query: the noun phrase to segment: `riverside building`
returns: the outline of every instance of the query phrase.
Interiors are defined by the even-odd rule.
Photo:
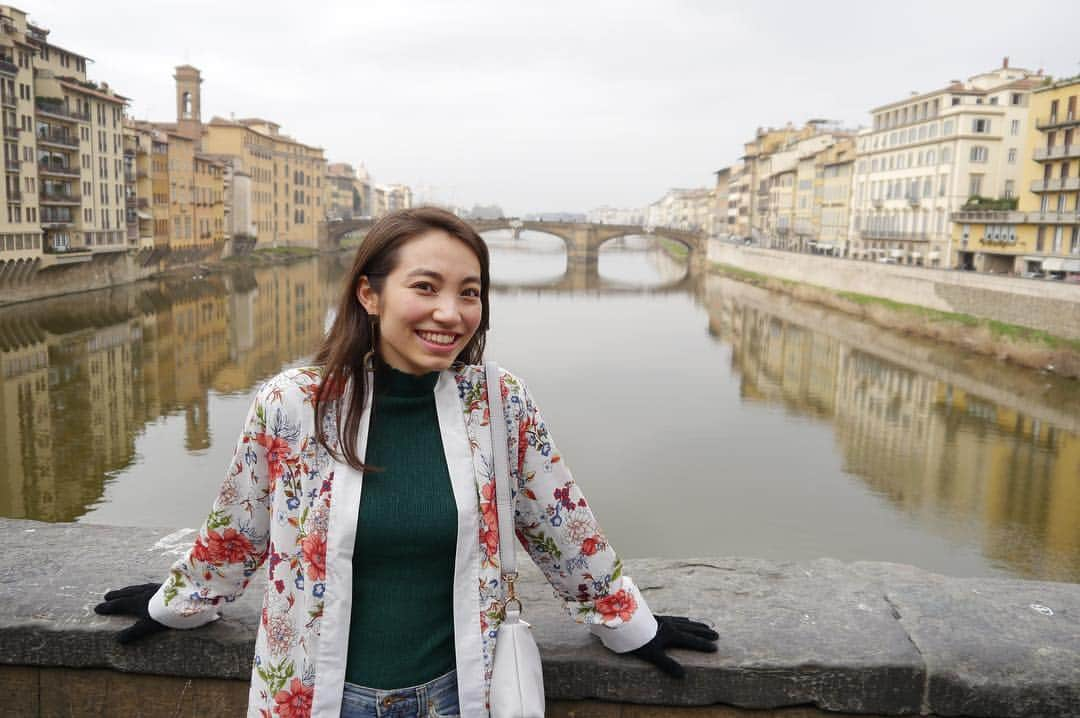
[[[181,204],[191,204],[192,212],[170,213],[170,230],[180,238],[173,243],[184,248],[212,245],[226,237],[226,216],[230,232],[254,227],[256,246],[316,246],[318,242],[318,225],[326,218],[323,204],[326,164],[322,148],[304,144],[280,132],[280,124],[261,118],[227,119],[216,117],[204,124],[201,118],[201,72],[191,65],[180,65],[175,70],[177,114],[175,123],[152,123],[167,135],[167,142],[177,147],[169,150],[171,169],[183,165],[183,175],[174,180],[170,174],[170,192],[175,184]],[[230,197],[242,193],[241,200],[247,205],[239,213],[224,207],[226,174],[230,179]]]
[[[956,264],[948,216],[970,202],[988,198],[1006,200],[1017,197],[1021,168],[1020,154],[1027,134],[1028,108],[1031,92],[1045,81],[1044,75],[1020,68],[1010,68],[1007,57],[1001,67],[923,94],[916,94],[872,109],[873,126],[859,133],[850,233],[855,237],[852,256],[913,265],[952,266]]]
[[[954,243],[958,248],[958,260],[962,267],[986,272],[1040,274],[1062,277],[1080,275],[1080,107],[1080,76],[1041,86],[1031,94],[1028,134],[1023,157],[1018,207],[1014,210],[971,208],[954,213]]]
[[[0,212],[0,278],[29,276],[31,272],[57,264],[90,261],[94,254],[120,252],[139,247],[139,237],[129,238],[126,211],[127,192],[124,165],[123,114],[127,100],[104,84],[87,80],[86,57],[51,42],[49,30],[29,22],[24,11],[0,4],[0,104],[2,108],[5,173],[4,192],[5,211]]]

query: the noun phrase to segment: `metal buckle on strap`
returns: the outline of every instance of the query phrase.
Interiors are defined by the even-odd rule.
[[[524,610],[522,604],[516,593],[515,583],[518,577],[517,572],[506,572],[502,577],[506,586],[504,593],[505,597],[501,603],[501,618],[505,618],[507,606],[512,603],[516,603],[519,614]]]

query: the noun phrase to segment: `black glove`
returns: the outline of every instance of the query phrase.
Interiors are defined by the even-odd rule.
[[[148,610],[149,601],[162,585],[157,583],[147,583],[110,591],[104,595],[105,601],[96,605],[94,609],[97,614],[106,615],[132,615],[139,619],[136,623],[117,634],[117,641],[123,645],[167,629],[167,627],[150,617]]]
[[[716,652],[719,634],[703,623],[684,617],[656,615],[658,630],[653,639],[646,644],[630,652],[653,664],[672,677],[681,678],[685,677],[685,669],[676,661],[667,655],[665,651],[669,648],[682,648],[704,652]]]

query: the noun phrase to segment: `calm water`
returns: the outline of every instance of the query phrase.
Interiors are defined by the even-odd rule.
[[[615,546],[627,557],[737,555],[785,559],[830,557],[903,562],[954,575],[1003,575],[1080,582],[1080,382],[1065,382],[878,330],[845,317],[717,277],[702,276],[643,238],[608,243],[592,267],[569,263],[559,239],[537,235],[518,242],[494,232],[492,243],[493,321],[488,354],[528,380],[558,443]],[[165,527],[196,527],[209,509],[254,389],[282,367],[303,364],[318,342],[344,270],[342,260],[322,258],[282,267],[183,278],[0,309],[0,516]]]

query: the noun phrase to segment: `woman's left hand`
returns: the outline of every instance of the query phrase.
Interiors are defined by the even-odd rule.
[[[703,623],[684,617],[656,615],[658,627],[657,632],[653,639],[631,653],[653,664],[672,677],[682,678],[686,675],[684,667],[665,653],[667,648],[682,648],[704,652],[716,652],[719,634]]]

